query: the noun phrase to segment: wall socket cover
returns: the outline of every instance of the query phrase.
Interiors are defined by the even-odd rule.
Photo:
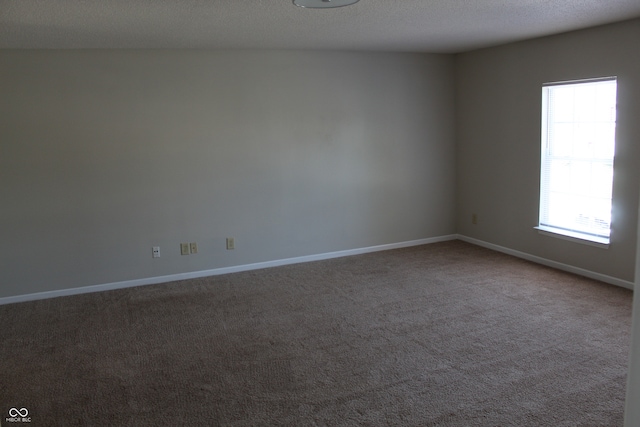
[[[181,243],[180,245],[181,255],[189,255],[190,251],[189,244],[187,243]]]
[[[156,246],[152,247],[152,254],[153,258],[159,258],[160,256],[160,248],[159,246]]]
[[[235,243],[234,238],[227,238],[226,241],[226,248],[227,250],[231,250],[235,249]]]
[[[190,245],[190,253],[192,254],[196,254],[198,251],[197,243],[196,242],[192,242],[188,245]]]

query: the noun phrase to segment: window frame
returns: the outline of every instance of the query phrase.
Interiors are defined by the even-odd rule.
[[[547,164],[548,155],[549,133],[549,88],[556,86],[564,86],[586,84],[612,81],[616,83],[616,109],[617,107],[617,76],[604,77],[585,79],[543,83],[542,88],[541,107],[540,164],[540,176],[538,224],[535,228],[540,234],[574,242],[607,249],[611,240],[611,232],[613,228],[613,217],[609,223],[609,232],[607,236],[598,235],[578,230],[568,229],[544,223],[543,217],[548,205],[550,191],[544,192],[549,189],[548,176],[550,169]],[[615,150],[617,117],[614,121],[613,150],[610,160],[612,170],[610,207],[613,211],[613,183],[615,171]]]

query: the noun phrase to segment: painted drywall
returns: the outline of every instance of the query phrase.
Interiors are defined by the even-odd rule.
[[[636,427],[640,425],[640,405],[637,403],[640,402],[640,291],[634,291],[632,330],[632,339],[629,364],[629,373],[627,379],[627,389],[624,427]],[[638,237],[639,242],[636,254],[636,274],[635,289],[640,289],[640,220],[638,226],[639,230]]]
[[[162,276],[448,235],[455,232],[455,173],[453,56],[375,53],[130,50],[43,51],[0,50],[0,227],[0,297]],[[179,242],[198,242],[198,254],[180,256]],[[235,237],[236,250],[225,250],[225,237]],[[152,259],[152,246],[161,246],[161,258]]]
[[[457,232],[463,235],[540,257],[631,282],[634,280],[638,218],[638,185],[640,178],[640,60],[636,43],[640,39],[640,19],[611,25],[456,55],[457,204]],[[540,159],[541,89],[543,83],[596,77],[618,76],[618,102],[616,148],[614,169],[613,208],[611,243],[608,249],[592,247],[539,234],[533,227],[538,224]],[[477,213],[477,224],[471,224],[472,213]]]

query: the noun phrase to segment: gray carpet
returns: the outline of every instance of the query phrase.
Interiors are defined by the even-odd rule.
[[[631,291],[550,269],[459,241],[410,248],[179,282],[0,306],[0,408],[2,425],[25,425],[5,422],[10,408],[28,408],[32,426],[386,426],[622,426],[631,317]]]

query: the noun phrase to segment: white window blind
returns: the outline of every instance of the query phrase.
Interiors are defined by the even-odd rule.
[[[538,223],[542,229],[598,242],[609,243],[611,219],[613,172],[613,163],[615,147],[616,100],[617,83],[615,77],[576,82],[548,84],[543,86],[540,214]]]

